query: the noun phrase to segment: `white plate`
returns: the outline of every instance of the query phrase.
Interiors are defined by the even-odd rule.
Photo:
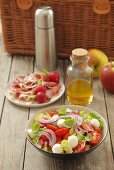
[[[60,98],[63,94],[65,91],[65,87],[63,83],[61,82],[60,81],[61,87],[61,88],[58,94],[52,97],[50,101],[45,103],[36,103],[26,102],[26,103],[16,100],[12,99],[9,93],[9,86],[8,84],[5,90],[5,95],[8,100],[14,104],[19,105],[17,106],[28,107],[42,107],[50,104],[54,102]]]

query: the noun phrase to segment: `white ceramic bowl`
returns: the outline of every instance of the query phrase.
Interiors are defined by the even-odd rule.
[[[108,129],[106,120],[97,112],[96,111],[91,109],[87,107],[76,105],[61,105],[59,106],[54,106],[43,109],[38,111],[33,117],[29,119],[26,125],[25,132],[26,136],[28,140],[37,150],[46,155],[51,157],[58,158],[71,158],[71,159],[78,156],[78,157],[86,154],[89,153],[95,149],[103,142],[107,135],[107,131]],[[56,110],[57,110],[62,107],[63,106],[64,106],[70,109],[75,110],[83,110],[87,112],[88,114],[88,112],[92,112],[99,116],[102,121],[104,125],[103,132],[103,137],[100,143],[88,150],[84,152],[80,153],[63,154],[59,154],[47,152],[43,150],[38,148],[38,147],[34,145],[32,141],[27,132],[28,129],[30,129],[33,122],[35,116],[39,113],[44,113],[44,114],[49,111]]]

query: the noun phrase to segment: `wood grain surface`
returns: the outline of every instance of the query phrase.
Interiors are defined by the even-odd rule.
[[[0,47],[0,72],[2,73],[0,76],[0,116],[1,120],[0,129],[0,170],[113,170],[114,168],[113,152],[114,144],[114,102],[114,96],[106,92],[102,87],[98,79],[93,81],[94,89],[94,98],[92,103],[88,107],[93,109],[97,111],[107,120],[109,129],[106,139],[96,150],[89,154],[83,157],[75,159],[70,160],[54,159],[45,156],[36,150],[26,139],[24,131],[27,120],[33,115],[38,112],[41,108],[30,108],[32,109],[20,107],[10,103],[4,96],[3,90],[6,85],[8,81],[11,81],[18,75],[32,72],[37,70],[34,63],[34,57],[24,56],[16,56],[8,55],[7,53],[3,52],[3,48]],[[69,60],[59,60],[59,65],[58,70],[62,76],[62,81],[67,85],[66,69],[69,64]],[[60,99],[51,105],[59,105],[68,103],[66,99],[66,93]]]

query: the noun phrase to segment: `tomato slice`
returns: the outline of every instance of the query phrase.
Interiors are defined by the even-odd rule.
[[[94,129],[90,123],[88,122],[83,122],[81,125],[82,128],[88,132],[90,132],[94,131]]]
[[[64,137],[69,130],[69,128],[61,128],[57,130],[56,129],[55,133],[57,137]]]
[[[79,111],[77,110],[75,111],[70,112],[73,114],[78,114],[79,116]]]
[[[49,113],[49,114],[51,117],[55,115],[55,114],[59,114],[58,113],[57,111],[52,111],[50,112]]]
[[[48,124],[46,125],[47,129],[52,129],[50,130],[54,131],[58,130],[58,127],[54,125],[50,124]]]
[[[101,132],[100,128],[99,128],[95,126],[93,126],[94,130],[95,131],[99,133],[101,133]]]
[[[94,146],[98,144],[99,144],[103,137],[102,134],[95,131],[90,133],[91,137],[91,140],[89,142],[90,145]]]
[[[48,141],[48,138],[44,135],[42,135],[40,139],[44,140],[43,141],[43,142]]]
[[[67,140],[69,136],[69,131],[68,131],[63,138],[64,139],[66,139]]]
[[[84,141],[80,141],[82,142],[79,142],[77,147],[74,149],[74,153],[78,153],[83,152],[86,150],[86,143]]]

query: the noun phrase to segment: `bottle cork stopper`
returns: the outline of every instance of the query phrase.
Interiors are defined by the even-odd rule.
[[[87,55],[88,53],[89,52],[85,49],[79,48],[75,49],[72,51],[72,53],[74,56],[82,57]]]

